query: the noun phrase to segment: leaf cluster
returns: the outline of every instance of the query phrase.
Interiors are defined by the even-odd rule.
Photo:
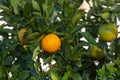
[[[110,45],[106,42],[100,39],[98,33],[98,29],[101,24],[108,23],[113,23],[117,25],[117,19],[120,20],[120,4],[120,0],[93,0],[93,6],[94,7],[90,6],[90,11],[86,13],[84,10],[79,10],[78,7],[82,4],[83,0],[0,0],[0,10],[1,8],[0,17],[1,15],[0,21],[5,21],[5,24],[0,25],[0,35],[3,39],[0,42],[0,79],[3,80],[108,80],[106,79],[115,80],[119,80],[120,76],[119,70],[120,70],[119,62],[120,58],[119,57],[120,49],[119,38],[110,42]],[[58,35],[61,39],[62,43],[60,50],[52,54],[42,51],[40,44],[40,41],[44,35],[48,34],[50,33],[54,33]],[[90,45],[96,45],[102,49],[105,54],[105,57],[101,59],[94,59],[90,57]],[[18,38],[18,33],[21,28],[26,28],[27,30],[23,37],[26,35],[30,38],[29,45],[25,45],[21,44]],[[46,65],[50,65],[44,70],[42,67]],[[52,64],[52,61],[55,61],[55,64]],[[43,61],[41,63],[41,57]],[[90,0],[85,0],[88,2]],[[11,74],[13,76],[10,76],[10,72]]]

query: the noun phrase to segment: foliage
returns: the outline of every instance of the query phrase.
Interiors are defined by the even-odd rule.
[[[6,21],[6,24],[0,25],[0,34],[3,38],[3,40],[0,40],[0,80],[120,80],[120,66],[119,62],[120,58],[120,38],[111,41],[109,46],[106,41],[100,40],[98,33],[98,29],[101,24],[108,23],[113,23],[117,25],[117,19],[120,20],[120,4],[120,0],[93,0],[93,6],[88,13],[83,10],[78,10],[78,6],[79,7],[83,0],[0,0],[0,7],[3,11],[0,12],[1,16],[0,21]],[[48,54],[41,49],[40,42],[43,36],[48,34],[53,33],[58,35],[61,40],[61,47],[59,51],[55,52],[55,54]],[[90,53],[90,45],[96,45],[102,49],[105,55],[105,57],[101,59],[95,59],[91,58]],[[26,37],[29,38],[29,45],[24,45],[19,41],[18,34],[19,30],[26,27],[27,31],[22,38]],[[49,70],[43,70],[43,66],[47,64],[49,65]],[[50,62],[54,60],[56,62],[54,65]],[[6,28],[7,26],[14,29],[10,29]],[[82,40],[81,38],[85,38],[87,40]],[[41,62],[41,58],[43,59],[43,63]],[[82,31],[83,28],[86,31]],[[88,47],[86,50],[85,46]],[[10,72],[11,74],[13,76],[10,76]]]

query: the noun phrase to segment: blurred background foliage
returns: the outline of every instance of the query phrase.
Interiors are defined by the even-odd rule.
[[[1,8],[0,17],[1,15],[0,21],[5,21],[6,23],[0,25],[0,36],[2,36],[2,40],[0,40],[0,80],[119,80],[120,78],[120,37],[108,43],[100,39],[98,35],[98,28],[101,24],[108,23],[113,23],[117,25],[117,20],[120,20],[120,0],[92,0],[94,5],[90,6],[89,1],[90,0],[86,0],[90,8],[88,12],[78,8],[83,2],[83,0],[0,0],[0,10]],[[61,39],[62,45],[59,51],[55,52],[55,54],[49,54],[41,50],[40,41],[43,36],[50,33],[54,33],[58,35]],[[95,59],[90,57],[90,45],[96,45],[100,47],[106,55],[101,59]],[[28,45],[24,45],[19,41],[18,37],[18,33],[21,28],[26,28],[27,32],[24,35],[30,39]],[[49,64],[48,68],[43,69],[43,65]],[[50,63],[54,60],[55,64]],[[83,37],[86,40],[82,40]],[[86,31],[81,31],[84,29]],[[40,60],[43,59],[43,62]]]

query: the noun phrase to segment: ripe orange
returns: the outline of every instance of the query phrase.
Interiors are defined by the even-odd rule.
[[[61,41],[59,37],[55,34],[51,34],[53,33],[49,34],[44,37],[43,38],[41,42],[41,46],[44,51],[51,53],[55,52],[59,49],[61,45]]]
[[[117,38],[118,33],[118,29],[117,28],[114,24],[110,23],[108,24],[104,24],[99,27],[98,32],[100,36],[101,39],[108,42],[112,41],[112,40]]]
[[[28,44],[28,39],[27,38],[23,38],[24,34],[26,31],[26,29],[24,28],[20,30],[18,34],[19,41],[23,44],[26,45]]]
[[[100,59],[104,57],[105,56],[103,50],[97,46],[95,45],[91,45],[90,50],[90,54],[92,58],[96,59]]]

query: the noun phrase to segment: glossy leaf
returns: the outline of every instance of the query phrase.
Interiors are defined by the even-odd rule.
[[[40,50],[40,48],[41,47],[37,46],[33,53],[33,58],[32,56],[33,61],[38,55]]]
[[[15,14],[19,14],[18,8],[19,0],[11,0],[11,4],[13,8]]]
[[[38,3],[34,0],[32,0],[32,4],[34,9],[38,11],[40,11],[40,7]]]
[[[91,36],[89,32],[81,32],[81,34],[82,34],[84,38],[86,38],[88,42],[92,44],[96,44],[96,43],[95,39]]]
[[[53,72],[51,72],[51,76],[52,80],[59,80],[57,73]]]
[[[68,80],[69,76],[70,76],[70,72],[66,72],[62,78],[62,80]]]
[[[118,24],[117,28],[119,28],[118,20],[120,20],[119,15],[120,17],[120,11],[119,6],[120,0],[0,0],[0,14],[0,80],[57,80],[119,80],[120,76],[120,54],[119,56],[120,51],[120,47],[119,34],[117,38],[110,42],[107,42],[101,39],[98,33],[100,25],[110,23]],[[46,52],[41,50],[42,48],[40,41],[46,35],[51,33],[55,33],[54,34],[58,35],[61,40],[61,46],[57,52],[53,53]],[[91,45],[98,45],[105,55],[102,59],[97,60],[90,57],[91,50],[90,52]],[[28,38],[30,43],[26,45],[21,44],[18,35],[18,31],[25,27],[28,31],[24,33],[23,39]],[[77,9],[82,5],[85,9],[81,10]],[[54,45],[49,45],[54,48],[57,45],[53,44]],[[91,9],[87,12],[85,12],[86,9]],[[2,24],[3,20],[6,24]],[[52,43],[56,43],[53,39]],[[45,42],[47,47],[48,42]],[[107,35],[110,37],[113,35]],[[98,58],[100,55],[98,52]],[[48,39],[51,40],[51,38]]]

